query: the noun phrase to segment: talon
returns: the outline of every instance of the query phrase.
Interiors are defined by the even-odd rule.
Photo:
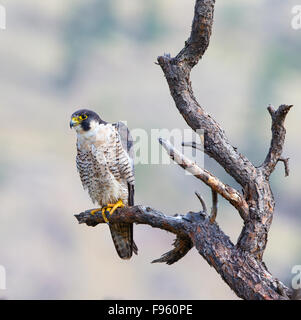
[[[104,220],[108,225],[109,223],[109,221],[107,217],[107,214],[112,215],[116,209],[120,207],[124,207],[125,206],[122,201],[123,200],[119,200],[117,203],[113,204],[108,204],[101,209],[96,209],[91,211],[92,216],[93,215],[101,210],[102,214],[102,216]]]
[[[111,212],[109,212],[111,216],[117,208],[121,207],[121,208],[125,206],[122,201],[123,200],[119,200],[118,202],[114,204],[114,205],[110,211]]]
[[[104,220],[107,224],[109,224],[109,220],[107,219],[106,212],[108,211],[107,208],[108,207],[104,207],[103,209],[102,207],[102,216]]]

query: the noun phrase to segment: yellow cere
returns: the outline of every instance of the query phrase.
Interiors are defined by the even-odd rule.
[[[80,115],[82,116],[74,117],[73,116],[72,121],[76,123],[78,123],[86,119],[87,119],[87,115]]]

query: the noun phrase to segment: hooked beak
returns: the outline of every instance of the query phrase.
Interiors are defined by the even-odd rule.
[[[73,117],[70,121],[70,126],[71,130],[74,126],[80,125],[78,124],[80,123],[78,117]]]

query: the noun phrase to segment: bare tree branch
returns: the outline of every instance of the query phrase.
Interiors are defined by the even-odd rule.
[[[279,280],[274,278],[266,269],[264,265],[249,254],[239,250],[221,230],[215,222],[211,223],[208,217],[198,213],[189,213],[185,215],[167,216],[156,210],[149,207],[141,206],[137,206],[119,209],[110,216],[110,223],[119,222],[145,224],[171,232],[177,235],[175,243],[176,249],[169,252],[153,262],[164,262],[170,264],[178,260],[182,257],[194,246],[210,265],[214,267],[224,280],[235,292],[240,297],[244,299],[275,300],[285,300],[292,294],[291,290],[284,286]],[[80,223],[85,223],[89,226],[95,226],[100,223],[105,223],[101,214],[97,214],[91,215],[92,208],[75,216]],[[195,219],[185,219],[186,216],[191,216]],[[279,290],[280,286],[283,293]],[[178,239],[183,239],[182,242]]]
[[[128,208],[125,210],[119,210],[117,214],[113,213],[109,218],[110,223],[116,223],[120,222],[142,224],[147,224],[155,228],[159,228],[168,231],[177,235],[181,237],[185,238],[187,235],[183,228],[186,222],[179,216],[172,217],[170,216],[166,216],[160,212],[153,209],[149,207],[141,206],[136,206],[134,207]],[[96,209],[90,209],[75,216],[81,225],[83,222],[89,226],[95,226],[100,223],[105,223],[101,213],[96,213],[92,215],[91,211]]]
[[[189,126],[196,131],[204,129],[204,152],[221,164],[228,173],[239,183],[243,185],[253,179],[256,174],[256,169],[248,159],[239,153],[230,143],[224,132],[218,123],[199,105],[194,96],[190,80],[190,73],[191,69],[199,60],[203,55],[208,46],[212,29],[214,6],[215,0],[197,0],[195,6],[195,13],[190,38],[186,41],[185,46],[175,58],[172,58],[168,55],[158,57],[158,62],[162,69],[168,82],[171,94],[179,111]]]
[[[204,152],[215,160],[242,186],[249,211],[249,217],[242,215],[245,219],[244,227],[238,241],[238,246],[243,250],[253,254],[261,260],[267,243],[267,236],[272,220],[275,203],[268,179],[270,173],[274,167],[274,146],[271,150],[271,161],[266,161],[265,169],[255,167],[245,156],[240,153],[232,146],[220,125],[200,106],[194,96],[190,80],[190,70],[202,56],[209,43],[211,32],[213,17],[213,13],[215,1],[205,0],[197,0],[195,6],[195,14],[191,34],[185,46],[177,56],[173,58],[168,55],[158,57],[158,62],[164,73],[177,108],[189,126],[195,131],[204,130]],[[278,129],[282,130],[284,118],[283,115],[291,108],[282,106],[273,116],[274,120],[275,133]],[[278,140],[274,139],[272,143],[273,146],[280,144]],[[195,49],[197,45],[200,49]],[[277,153],[275,158],[279,158]]]
[[[271,116],[272,120],[272,138],[270,148],[267,156],[262,166],[264,173],[268,178],[273,171],[278,161],[283,161],[285,165],[286,176],[288,176],[288,159],[281,158],[281,156],[285,139],[286,131],[285,126],[284,128],[284,123],[286,116],[289,111],[293,106],[291,105],[282,105],[276,110],[269,104],[268,110]]]
[[[284,163],[285,175],[286,177],[289,176],[289,158],[285,158],[281,157],[278,159],[278,163],[280,161]]]
[[[176,60],[184,63],[191,68],[198,63],[207,49],[210,39],[212,30],[214,10],[215,0],[197,0],[195,5],[194,12],[194,16],[191,30],[191,34],[189,38],[185,43],[185,47],[180,51],[176,58]]]
[[[159,138],[159,142],[164,148],[172,159],[179,165],[197,178],[201,180],[210,187],[210,188],[218,193],[231,203],[238,211],[243,219],[245,221],[248,217],[248,206],[244,198],[238,191],[231,187],[221,182],[218,178],[213,175],[208,171],[199,167],[189,159],[177,150],[171,145],[169,141]]]
[[[243,188],[243,197],[239,197],[245,204],[236,207],[245,222],[236,247],[243,252],[248,252],[261,262],[267,242],[268,234],[272,221],[275,204],[269,181],[269,177],[281,156],[285,135],[284,123],[285,117],[291,107],[290,105],[283,105],[276,111],[270,106],[269,111],[272,117],[272,129],[273,135],[269,153],[263,165],[257,168],[243,155],[234,148],[229,141],[224,131],[220,126],[199,104],[194,96],[190,79],[191,69],[202,57],[208,46],[212,28],[215,0],[196,0],[194,18],[190,36],[184,47],[174,59],[168,55],[158,57],[158,62],[163,71],[169,86],[171,95],[177,108],[189,126],[197,132],[202,129],[204,133],[204,152],[218,162]],[[210,173],[205,172],[203,182],[208,177]],[[211,188],[221,194],[217,189]]]
[[[207,209],[206,204],[204,200],[201,195],[197,192],[195,192],[195,194],[200,201],[202,205],[203,211],[206,215],[207,213]]]
[[[177,237],[174,242],[173,245],[175,248],[172,250],[162,255],[161,258],[152,261],[152,263],[165,263],[169,265],[170,265],[176,262],[185,256],[188,252],[193,246],[192,242],[191,241],[187,236],[187,238],[183,238]]]
[[[217,207],[218,197],[217,192],[212,189],[212,207],[211,211],[210,220],[211,223],[215,222],[217,214]]]
[[[190,142],[184,142],[183,141],[182,146],[189,147],[202,151],[204,151],[203,145],[202,144],[198,144],[194,141]]]

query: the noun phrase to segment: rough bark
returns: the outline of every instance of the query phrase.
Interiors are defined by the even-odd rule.
[[[191,68],[199,61],[209,44],[213,19],[215,0],[196,0],[195,11],[191,34],[184,47],[176,57],[172,58],[168,55],[158,57],[158,62],[162,69],[168,82],[171,94],[179,111],[189,126],[195,131],[204,130],[204,152],[218,162],[242,187],[249,210],[248,219],[244,219],[244,227],[238,241],[238,247],[255,255],[258,259],[262,259],[267,241],[267,236],[272,220],[275,203],[269,183],[269,177],[280,158],[285,137],[284,120],[287,113],[292,106],[281,105],[277,111],[269,107],[272,118],[272,130],[273,134],[270,151],[264,163],[260,168],[256,168],[248,159],[234,148],[229,141],[224,131],[220,126],[198,103],[194,96],[190,80]]]
[[[237,295],[243,299],[274,300],[285,300],[293,293],[269,273],[266,269],[264,264],[247,252],[241,250],[235,246],[219,227],[216,222],[211,222],[210,217],[202,212],[193,213],[191,212],[185,215],[168,216],[152,208],[143,206],[135,206],[135,207],[119,209],[110,216],[110,223],[123,222],[149,225],[155,228],[159,228],[174,233],[177,237],[175,244],[175,249],[169,252],[153,262],[164,262],[171,264],[177,261],[185,255],[194,245],[201,256],[219,273],[224,280]],[[95,226],[100,223],[105,223],[101,214],[97,214],[91,215],[91,209],[76,215],[79,223],[85,223],[89,226]]]
[[[284,120],[292,105],[281,105],[276,111],[272,106],[267,107],[272,119],[272,137],[269,151],[262,165],[256,168],[247,157],[238,152],[231,144],[222,128],[199,104],[194,96],[190,80],[190,72],[202,57],[208,47],[212,29],[215,0],[196,0],[191,33],[189,39],[185,42],[185,46],[175,58],[168,55],[158,57],[158,62],[164,73],[176,106],[188,125],[195,131],[202,130],[204,134],[204,152],[218,162],[242,187],[243,194],[223,183],[207,170],[200,168],[171,146],[169,142],[162,140],[160,142],[173,160],[209,186],[212,190],[213,203],[210,217],[207,213],[202,198],[203,211],[196,213],[189,212],[185,215],[167,216],[152,208],[140,206],[129,208],[118,209],[110,218],[110,222],[123,222],[141,224],[145,224],[174,233],[177,237],[174,244],[175,248],[153,262],[164,262],[171,264],[179,260],[194,246],[207,262],[219,273],[222,278],[237,295],[243,299],[250,299],[275,300],[288,299],[292,297],[292,291],[271,275],[262,260],[264,251],[266,247],[268,234],[272,221],[275,203],[269,182],[269,178],[279,161],[284,162],[286,176],[289,172],[288,159],[282,158],[282,153],[285,136]],[[243,228],[236,244],[232,243],[215,222],[217,211],[217,194],[225,198],[237,210],[244,222]],[[90,215],[90,209],[76,216],[79,222],[92,226],[105,222],[100,214]],[[195,148],[200,146],[183,143]]]

